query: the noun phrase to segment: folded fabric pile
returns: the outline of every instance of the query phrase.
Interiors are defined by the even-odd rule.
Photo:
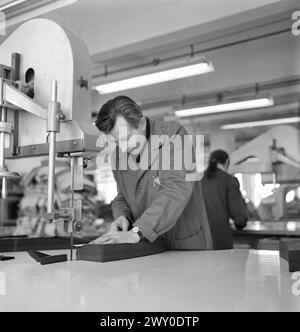
[[[24,196],[20,203],[19,217],[17,221],[17,227],[13,235],[26,235],[40,237],[66,236],[61,223],[47,223],[44,216],[47,209],[48,181],[48,162],[45,161],[38,167],[34,169],[23,179],[23,183],[25,190]],[[84,176],[84,182],[83,191],[74,193],[74,200],[81,199],[83,208],[82,212],[83,229],[93,227],[96,219],[96,196],[97,192],[95,183],[86,176]],[[55,181],[55,188],[54,205],[55,209],[70,207],[71,192],[70,167],[68,163],[64,162],[57,162],[56,166]]]

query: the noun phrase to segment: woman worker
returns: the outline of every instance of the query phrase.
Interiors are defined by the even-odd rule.
[[[209,165],[205,172],[202,182],[203,194],[210,226],[215,250],[225,250],[233,248],[233,234],[230,226],[229,219],[233,219],[238,230],[245,228],[247,221],[247,217],[246,206],[241,194],[238,180],[234,177],[228,174],[228,170],[230,162],[228,154],[222,150],[217,150],[212,152],[209,159]]]

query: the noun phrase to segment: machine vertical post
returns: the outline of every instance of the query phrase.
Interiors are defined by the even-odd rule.
[[[48,186],[48,200],[47,211],[48,213],[52,213],[54,209],[54,200],[55,180],[55,168],[56,148],[56,133],[54,132],[50,132],[49,137],[49,165]]]
[[[74,177],[75,165],[75,161],[74,157],[71,157],[71,165],[70,163],[71,172],[70,177],[71,175],[71,190],[70,207],[72,211],[74,207]],[[71,231],[71,237],[70,260],[73,261],[73,254],[74,236],[74,220],[72,220]]]
[[[4,82],[1,78],[0,95],[0,104],[1,102],[0,111],[0,121],[3,123],[7,122],[7,112],[6,108],[2,106],[4,102],[3,90],[4,88]],[[5,165],[5,134],[4,132],[0,132],[0,169],[4,171]],[[2,186],[1,195],[2,199],[6,199],[7,197],[7,181],[6,177],[2,177]]]
[[[6,135],[12,134],[13,130],[12,126],[8,122],[8,111],[7,107],[5,103],[5,84],[6,84],[4,79],[0,77],[0,177],[2,180],[2,185],[0,199],[1,203],[0,212],[0,219],[1,224],[4,224],[6,204],[5,200],[6,200],[8,195],[7,184],[8,179],[18,178],[21,174],[13,173],[9,172],[5,164],[5,141]]]
[[[2,187],[0,200],[1,202],[0,223],[1,227],[4,227],[5,217],[5,201],[7,197],[7,184],[6,177],[2,177]],[[0,169],[4,169],[4,163],[5,143],[5,134],[1,132],[0,135]],[[3,123],[6,119],[5,109],[2,107],[0,108],[1,120]]]
[[[6,177],[2,177],[2,184],[0,200],[1,203],[0,220],[1,227],[4,227],[5,217],[5,201],[7,197],[7,184]],[[0,169],[4,171],[5,163],[5,134],[4,132],[0,132]],[[2,122],[6,122],[7,120],[7,112],[4,107],[0,105],[0,121]],[[1,105],[3,105],[3,82],[4,82],[1,78],[0,95],[0,101]]]
[[[3,167],[5,166],[4,162],[5,158],[5,134],[4,132],[0,132],[0,167],[4,168]],[[7,120],[7,112],[4,107],[0,107],[0,121],[2,122],[6,122]]]
[[[50,215],[54,210],[54,202],[55,180],[55,170],[56,148],[56,133],[60,132],[60,121],[59,117],[60,113],[60,105],[57,101],[57,81],[53,81],[52,84],[51,97],[51,101],[49,102],[47,116],[47,131],[49,134],[49,162],[48,185],[48,194],[47,211]]]

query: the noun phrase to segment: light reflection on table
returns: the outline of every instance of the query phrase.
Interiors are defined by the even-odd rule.
[[[167,252],[163,254],[130,260],[107,263],[73,262],[68,262],[45,266],[40,265],[34,261],[25,253],[16,253],[14,261],[0,263],[0,270],[6,278],[6,296],[0,296],[0,311],[258,311],[300,311],[300,296],[294,296],[291,291],[293,283],[292,274],[288,273],[288,267],[286,262],[280,260],[278,252],[237,250],[215,252]]]

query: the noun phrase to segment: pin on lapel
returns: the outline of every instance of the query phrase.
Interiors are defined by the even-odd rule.
[[[161,183],[159,177],[158,177],[154,179],[154,187],[157,185],[161,186]]]

